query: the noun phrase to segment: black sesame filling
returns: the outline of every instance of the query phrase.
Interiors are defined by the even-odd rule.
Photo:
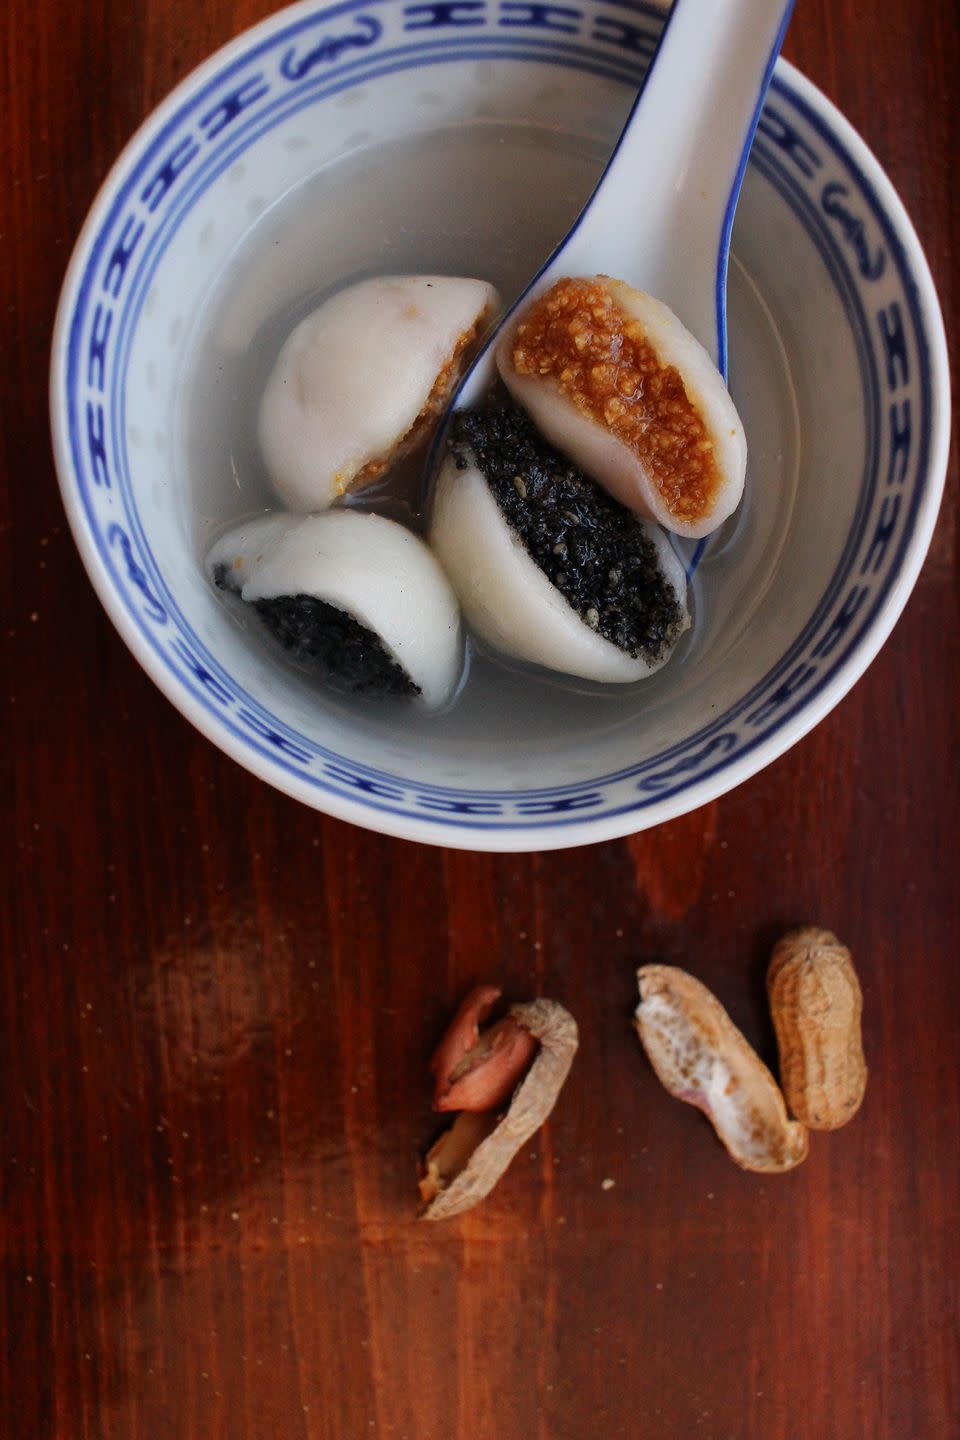
[[[260,618],[294,661],[320,673],[326,681],[339,690],[367,695],[412,696],[421,694],[420,689],[388,652],[378,636],[347,612],[313,596],[299,594],[259,600],[252,602]],[[231,588],[220,571],[218,566],[213,579],[222,588]]]
[[[213,567],[213,579],[216,586],[233,594],[239,594],[242,587],[237,581],[236,574],[227,564],[220,562]]]
[[[584,623],[630,656],[656,661],[674,641],[683,621],[683,606],[664,572],[657,549],[636,517],[599,487],[541,436],[530,418],[514,404],[498,400],[477,411],[460,412],[453,419],[451,446],[459,468],[466,468],[474,458],[504,516],[540,570],[556,586]]]

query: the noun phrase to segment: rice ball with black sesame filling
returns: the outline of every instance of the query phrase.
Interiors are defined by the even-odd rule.
[[[274,513],[243,522],[219,538],[207,556],[207,569],[215,583],[250,606],[294,662],[313,670],[337,690],[365,695],[408,697],[429,710],[444,706],[456,691],[462,672],[464,647],[458,600],[436,558],[422,540],[397,522],[375,514],[345,508],[311,517]]]
[[[458,594],[467,621],[481,641],[504,654],[577,677],[609,683],[628,683],[652,674],[664,664],[689,624],[685,571],[665,534],[612,499],[540,435],[530,418],[512,402],[493,401],[481,410],[457,413],[452,420],[450,450],[438,476],[431,512],[430,541]]]

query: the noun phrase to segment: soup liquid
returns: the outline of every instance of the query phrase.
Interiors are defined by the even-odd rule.
[[[515,298],[574,219],[597,181],[606,157],[603,149],[568,136],[489,123],[430,133],[358,153],[323,170],[267,211],[244,238],[198,325],[186,400],[187,472],[195,478],[198,556],[203,554],[217,529],[246,513],[276,505],[258,450],[256,429],[259,401],[280,347],[295,325],[334,291],[372,274],[433,272],[482,278],[494,284],[506,303]],[[401,484],[409,495],[409,476]]]
[[[296,324],[335,290],[372,274],[434,272],[479,277],[494,283],[506,304],[516,297],[573,222],[598,180],[609,151],[605,146],[559,131],[476,122],[357,152],[321,171],[264,213],[242,241],[194,329],[195,339],[184,379],[181,418],[185,470],[195,488],[191,508],[198,563],[219,531],[247,514],[277,505],[259,453],[256,432],[259,401],[280,347]],[[653,701],[661,677],[613,688],[550,674],[480,654],[472,647],[471,672],[456,705],[473,698],[484,709],[483,692],[524,705],[548,685],[566,690],[569,705],[603,693],[612,705],[643,688],[645,702]],[[360,501],[415,526],[419,526],[424,453],[420,452]],[[694,646],[703,612],[699,573],[687,598],[696,621],[660,675],[685,664]],[[252,643],[264,644],[258,625],[248,623]],[[287,663],[276,646],[277,663]]]

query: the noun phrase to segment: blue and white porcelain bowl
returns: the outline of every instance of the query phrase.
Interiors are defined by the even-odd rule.
[[[513,0],[350,0],[330,7],[298,4],[237,39],[187,79],[134,137],[101,190],[77,247],[62,294],[53,354],[51,420],[66,511],[91,578],[113,622],[157,685],[201,731],[261,778],[318,809],[391,834],[470,849],[545,849],[630,833],[692,809],[755,773],[806,733],[855,683],[887,637],[915,581],[935,524],[946,464],[949,397],[944,331],[930,274],[907,215],[876,161],[840,114],[793,68],[780,62],[763,112],[736,220],[730,281],[730,375],[752,451],[745,505],[709,544],[693,579],[694,633],[659,674],[629,690],[574,689],[478,662],[463,700],[439,718],[333,697],[285,665],[207,584],[200,560],[223,522],[270,502],[252,431],[256,396],[285,332],[328,289],[377,270],[476,273],[514,295],[576,214],[608,155],[657,41],[663,13],[640,0],[578,0],[560,5]]]

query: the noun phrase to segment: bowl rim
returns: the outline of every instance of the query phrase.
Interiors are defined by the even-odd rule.
[[[202,734],[258,778],[316,810],[386,835],[450,848],[510,852],[567,848],[633,834],[701,807],[756,774],[800,740],[849,692],[885,644],[915,585],[930,544],[943,493],[949,453],[951,395],[947,343],[939,301],[925,254],[902,200],[871,149],[833,103],[791,63],[779,58],[775,72],[849,153],[872,191],[907,259],[928,354],[931,411],[925,483],[898,569],[868,629],[834,674],[800,708],[755,745],[686,788],[653,802],[600,816],[490,828],[437,814],[427,818],[376,808],[335,791],[316,787],[247,745],[187,691],[140,632],[99,553],[86,518],[75,473],[66,416],[65,361],[74,306],[95,238],[123,183],[130,163],[186,100],[227,65],[299,19],[323,11],[314,0],[299,0],[234,37],[190,72],[142,122],[111,167],[92,202],[71,255],[58,302],[51,353],[50,410],[54,456],[62,499],[77,549],[102,605],[131,652],[160,690]]]

